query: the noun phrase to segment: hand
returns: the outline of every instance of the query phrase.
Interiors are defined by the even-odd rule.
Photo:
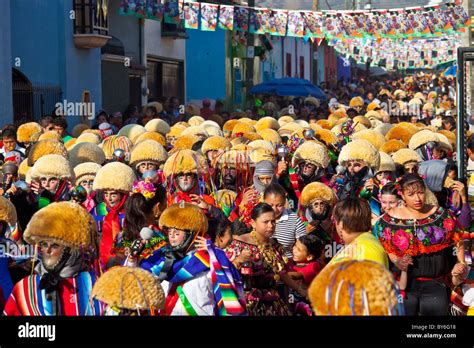
[[[31,189],[31,191],[35,194],[40,194],[43,190],[38,182],[32,181],[30,185]]]
[[[197,236],[195,241],[194,244],[198,251],[199,250],[207,250],[207,239],[201,236]]]
[[[467,265],[461,263],[457,263],[453,268],[451,274],[453,277],[457,277],[465,279],[467,277],[468,271],[469,270]]]
[[[303,298],[307,298],[308,296],[308,294],[307,289],[302,288],[301,286],[297,291],[299,295],[303,297]]]
[[[254,195],[253,189],[254,188],[250,187],[246,189],[245,190],[242,197],[242,204],[245,205],[246,205],[253,199]]]
[[[11,189],[9,189],[5,192],[10,195],[14,195],[18,192],[18,188],[15,186],[13,185],[9,188]]]
[[[405,255],[402,257],[401,258],[396,256],[392,254],[389,254],[390,258],[398,268],[402,271],[407,271],[409,266],[409,265],[413,265],[413,261],[411,256],[409,255]]]
[[[374,187],[375,189],[375,184],[373,180],[374,179],[370,179],[366,181],[364,185],[364,188],[369,191],[373,191]]]
[[[451,189],[456,192],[458,192],[462,200],[462,203],[466,203],[467,201],[467,197],[466,193],[465,186],[462,182],[458,181],[454,181],[452,185],[451,184]]]
[[[238,262],[241,263],[245,262],[250,260],[251,256],[251,254],[250,250],[243,250],[237,259]]]
[[[278,164],[277,175],[282,176],[280,175],[286,174],[286,173],[288,169],[288,165],[286,161],[282,160],[278,162]]]
[[[198,207],[204,210],[208,210],[209,208],[209,204],[205,202],[201,196],[194,194],[190,194],[189,196],[193,204],[197,205]]]

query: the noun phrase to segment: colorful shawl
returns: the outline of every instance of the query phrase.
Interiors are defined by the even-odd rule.
[[[202,272],[210,271],[213,284],[213,290],[216,303],[216,315],[223,316],[233,316],[246,315],[246,306],[243,291],[243,286],[238,272],[235,267],[227,258],[222,250],[218,249],[208,241],[208,250],[193,251],[181,260],[175,261],[166,278],[171,284],[179,283],[183,283],[195,277]],[[165,263],[165,254],[161,248],[140,263],[141,267],[151,272],[157,276],[160,275],[162,269]]]
[[[91,291],[96,279],[94,273],[90,272],[81,272],[75,277],[64,279],[59,282],[60,306],[59,311],[60,315],[73,316],[81,316],[102,315],[103,307],[95,300],[90,300]],[[37,275],[33,275],[24,278],[16,284],[5,306],[3,314],[6,316],[50,316],[52,312],[52,302],[46,299],[46,290],[40,290],[39,285],[41,276]]]

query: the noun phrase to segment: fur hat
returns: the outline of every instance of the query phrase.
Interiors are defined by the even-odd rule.
[[[249,141],[263,140],[263,139],[258,133],[254,132],[247,132],[249,133],[244,133],[243,136],[244,137],[248,139],[249,139]]]
[[[395,163],[391,156],[386,153],[382,152],[380,152],[380,163],[378,168],[376,169],[375,174],[385,171],[395,172],[396,168]]]
[[[308,97],[304,99],[304,103],[306,104],[308,103],[314,105],[315,107],[319,107],[320,106],[320,102],[317,98],[313,97]]]
[[[146,132],[146,128],[142,126],[137,124],[129,124],[127,125],[126,125],[120,129],[117,135],[122,136],[124,136],[128,138],[133,142],[135,138],[142,134]]]
[[[372,144],[378,151],[382,145],[386,142],[385,137],[381,134],[380,133],[370,129],[366,129],[355,133],[352,135],[352,139],[362,139],[366,140]]]
[[[210,126],[215,127],[220,129],[221,127],[218,123],[212,120],[208,120],[204,121],[201,125],[201,127],[203,127]]]
[[[219,136],[212,136],[205,140],[202,145],[201,150],[203,154],[205,154],[209,151],[214,150],[226,150],[230,149],[232,145],[231,144],[229,140],[223,137]]]
[[[75,184],[78,185],[81,181],[86,180],[94,180],[94,179],[98,172],[102,167],[101,165],[93,162],[84,162],[74,167],[75,179]]]
[[[69,160],[73,168],[81,163],[88,162],[93,162],[98,164],[102,164],[106,161],[105,155],[102,149],[98,146],[92,143],[85,142],[83,143],[77,144],[70,150],[69,155]]]
[[[145,113],[147,108],[150,107],[154,107],[157,113],[159,113],[163,111],[163,105],[161,103],[154,101],[156,102],[150,102],[143,106],[143,113]]]
[[[429,103],[424,104],[422,108],[423,111],[434,111],[434,105],[432,103],[428,102]]]
[[[212,121],[218,124],[219,128],[222,128],[224,124],[224,121],[222,117],[218,114],[213,114],[209,116],[207,121]]]
[[[453,149],[456,147],[456,137],[455,133],[454,133],[450,131],[446,130],[442,129],[444,130],[439,130],[438,133],[444,135],[448,140],[450,144]]]
[[[409,148],[413,150],[415,150],[421,146],[426,144],[431,141],[434,142],[438,143],[440,140],[437,134],[429,130],[425,129],[418,132],[414,135],[411,138],[409,142]]]
[[[390,129],[387,133],[385,137],[387,141],[388,140],[397,139],[402,141],[406,144],[408,145],[412,136],[418,132],[418,131],[417,127],[412,124],[406,122],[402,122],[398,124],[397,124]]]
[[[136,138],[134,144],[136,145],[141,142],[147,140],[153,140],[165,147],[167,146],[167,142],[165,136],[160,133],[151,131],[146,131],[148,132],[143,133]]]
[[[324,119],[320,120],[319,119],[316,123],[322,127],[322,128],[330,130],[332,127],[333,126],[331,122],[328,121],[330,120]]]
[[[173,228],[192,232],[202,236],[207,232],[208,226],[208,220],[200,208],[195,205],[187,203],[182,204],[174,204],[165,209],[161,215],[159,221],[159,226],[161,229],[166,228]]]
[[[312,182],[304,187],[301,193],[300,204],[305,207],[309,206],[313,201],[318,200],[322,200],[326,202],[330,205],[334,205],[336,201],[336,197],[333,190],[326,185],[319,182]]]
[[[393,139],[386,142],[381,146],[379,150],[382,152],[384,152],[390,155],[395,152],[401,149],[406,148],[407,148],[407,145],[403,142],[399,140],[395,139]]]
[[[42,132],[42,128],[38,123],[34,122],[29,122],[23,124],[18,127],[17,132],[17,138],[18,142],[22,143],[26,143],[33,142],[33,141],[32,137],[37,134]]]
[[[438,139],[439,137],[438,146],[439,146],[443,148],[447,151],[453,151],[453,148],[451,144],[451,140],[445,135],[443,133],[439,132],[438,134],[437,132]]]
[[[373,111],[377,109],[380,109],[380,105],[379,104],[375,102],[370,102],[372,103],[369,103],[367,107],[367,111]]]
[[[391,155],[393,160],[395,164],[402,165],[402,166],[410,162],[421,162],[421,159],[419,155],[413,150],[406,148],[397,151]]]
[[[106,138],[102,145],[102,149],[105,155],[107,160],[113,160],[113,154],[116,149],[122,149],[126,154],[126,161],[129,160],[131,148],[134,146],[131,140],[125,136],[114,135]]]
[[[197,126],[203,123],[206,120],[202,117],[197,115],[196,116],[192,116],[188,121],[189,125],[192,126]]]
[[[74,181],[74,173],[72,168],[68,160],[64,157],[60,155],[54,154],[49,154],[42,157],[36,161],[32,169],[31,176],[32,179],[38,179],[44,177],[54,177],[65,180],[69,180]]]
[[[208,168],[207,163],[205,159],[202,155],[197,152],[193,151],[189,149],[183,149],[185,150],[180,150],[174,153],[169,157],[165,163],[164,168],[164,174],[166,178],[172,175],[176,175],[190,173],[199,175],[199,176],[208,174]]]
[[[319,168],[327,168],[329,164],[330,160],[326,147],[320,143],[313,141],[306,141],[297,148],[294,154],[292,161],[292,166],[294,167],[298,166],[302,162],[308,162],[313,164]]]
[[[416,94],[415,92],[414,98],[421,99],[419,100],[425,101],[426,99],[426,98],[422,92],[417,92]]]
[[[93,190],[101,190],[106,191],[111,190],[115,191],[128,192],[132,191],[133,184],[136,179],[134,172],[130,167],[123,163],[119,162],[111,162],[102,167],[97,173],[93,185]]]
[[[135,145],[131,152],[130,157],[130,167],[135,168],[142,162],[153,162],[158,165],[163,163],[167,160],[168,156],[167,152],[162,145],[157,142],[153,140],[145,140]]]
[[[279,129],[280,125],[277,120],[272,117],[268,117],[268,116],[260,119],[255,126],[255,128],[259,133],[261,130],[268,129],[272,129],[276,131]]]
[[[234,138],[238,136],[239,134],[243,134],[253,132],[255,132],[255,128],[254,127],[243,122],[240,122],[234,125],[232,132],[232,137]]]
[[[372,111],[368,111],[365,115],[366,118],[370,120],[370,121],[374,119],[382,121],[383,116],[382,115],[382,114],[377,111],[373,110]]]
[[[310,124],[306,121],[301,119],[296,119],[294,122],[300,126],[306,129],[309,129],[310,128]]]
[[[358,96],[351,99],[349,105],[350,108],[362,108],[364,106],[364,102],[363,98]]]
[[[432,91],[428,93],[428,99],[432,99],[437,97],[437,93],[434,91]]]
[[[178,125],[176,124],[171,127],[169,132],[166,135],[167,139],[171,137],[177,138],[181,136],[182,133],[187,127],[183,125]]]
[[[78,123],[80,124],[75,125],[72,130],[71,135],[76,138],[77,138],[81,135],[84,130],[90,129],[89,125],[82,123]]]
[[[244,123],[250,126],[255,127],[255,126],[257,122],[257,120],[252,119],[248,117],[243,117],[238,120],[242,123]]]
[[[211,124],[204,124],[204,123],[200,126],[204,128],[208,135],[209,136],[219,136],[223,137],[224,133],[222,131],[219,126],[215,126]],[[208,122],[207,120],[206,122]]]
[[[196,136],[192,135],[181,135],[175,142],[172,149],[171,149],[169,153],[171,154],[181,150],[187,149],[190,150],[192,149],[194,145],[200,141],[200,138]]]
[[[97,228],[93,217],[80,205],[76,203],[68,201],[62,201],[49,204],[34,214],[27,226],[23,238],[30,244],[35,244],[44,240],[51,240],[58,244],[85,252],[92,252],[97,250]]]
[[[15,206],[7,199],[2,196],[0,196],[0,222],[4,221],[5,222],[10,226],[14,226],[17,222],[17,214]]]
[[[226,121],[223,126],[223,131],[228,133],[232,133],[234,126],[238,124],[239,122],[240,121],[236,119],[232,119],[227,121]]]
[[[274,151],[275,151],[275,147],[271,144],[273,143],[263,140],[256,140],[249,143],[248,146],[253,149],[262,148],[263,148],[271,152]]]
[[[304,127],[295,122],[289,122],[279,128],[278,132],[280,136],[290,136],[294,133],[304,129]]]
[[[156,132],[165,135],[170,132],[170,128],[169,124],[165,121],[161,119],[156,118],[147,122],[145,126],[145,130],[149,132]]]
[[[183,131],[181,134],[181,136],[195,136],[207,138],[209,135],[204,127],[198,126],[192,126],[183,130]]]
[[[223,155],[219,157],[218,161],[218,165],[221,167],[230,167],[234,168],[238,166],[244,165],[249,165],[251,162],[250,156],[250,152],[248,151],[241,151],[233,149],[233,150],[226,151]]]
[[[233,148],[237,146],[242,144],[246,145],[251,141],[248,138],[244,137],[237,137],[239,138],[235,138],[230,141]]]
[[[258,132],[258,133],[263,139],[264,140],[271,142],[273,145],[274,146],[281,143],[281,138],[277,131],[273,129],[264,129]]]
[[[399,288],[391,273],[381,264],[371,261],[360,261],[350,260],[331,264],[327,266],[316,276],[308,290],[308,294],[313,309],[316,315],[403,315],[403,304],[399,304]]]
[[[100,144],[101,141],[100,137],[93,133],[87,132],[85,132],[78,136],[78,137],[76,141],[76,144],[85,143],[92,143],[97,145]]]
[[[69,139],[65,144],[64,142],[65,148],[68,150],[66,151],[71,151],[71,150],[76,144],[77,139],[76,138],[73,138]]]
[[[370,128],[372,127],[372,125],[370,121],[367,117],[363,116],[357,116],[353,118],[354,123],[359,123],[364,125],[365,127]]]
[[[393,125],[389,123],[380,123],[374,127],[374,124],[372,124],[372,129],[373,127],[374,131],[378,132],[384,136],[384,138],[389,131],[389,130],[393,128]]]
[[[255,165],[260,162],[265,160],[273,163],[275,159],[275,151],[273,150],[269,150],[268,148],[258,147],[260,148],[252,149],[250,151],[250,158],[253,164]]]
[[[103,141],[104,135],[100,130],[96,129],[87,129],[83,131],[81,135],[87,134],[91,133],[95,135],[99,138],[99,143]]]
[[[342,165],[351,160],[360,160],[365,161],[366,165],[374,169],[378,167],[380,162],[380,156],[378,151],[372,144],[365,140],[361,139],[357,139],[343,146],[339,155],[338,163]]]
[[[18,168],[18,175],[20,180],[25,180],[27,172],[32,168],[28,166],[28,159],[24,159],[20,164]]]
[[[329,130],[325,129],[321,129],[317,130],[314,130],[315,138],[319,141],[323,143],[327,146],[331,144],[331,145],[335,145],[337,142],[337,138],[335,134]]]
[[[92,297],[106,304],[111,307],[117,307],[121,309],[135,310],[140,309],[145,310],[149,309],[156,310],[163,309],[165,302],[165,294],[159,281],[150,272],[138,267],[127,267],[117,266],[111,268],[100,277],[97,280],[92,290]]]
[[[402,90],[401,89],[397,89],[393,94],[393,97],[398,98],[396,97],[401,96],[403,98],[407,97],[406,96],[406,93]]]
[[[294,117],[287,115],[283,116],[281,116],[278,120],[280,127],[288,123],[293,122],[294,122]]]
[[[60,142],[64,142],[63,141],[60,135],[55,131],[47,131],[43,133],[42,133],[38,139],[38,141],[45,140],[55,140]]]

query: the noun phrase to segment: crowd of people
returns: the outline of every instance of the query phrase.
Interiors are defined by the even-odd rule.
[[[99,112],[92,127],[81,123],[69,129],[66,116],[44,116],[37,122],[3,126],[0,154],[3,163],[0,205],[0,308],[4,315],[230,315],[234,316],[391,315],[464,315],[474,313],[471,210],[466,183],[457,180],[456,154],[455,81],[438,74],[422,74],[382,80],[364,80],[322,84],[328,100],[257,95],[247,110],[226,111],[223,103],[204,100],[201,107],[192,105],[180,106],[177,97],[150,102],[141,109],[131,105],[124,114]],[[468,134],[467,157],[474,156],[474,139]]]

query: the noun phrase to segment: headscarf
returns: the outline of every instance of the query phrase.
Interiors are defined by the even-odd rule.
[[[275,168],[272,162],[265,160],[258,162],[255,168],[253,179],[253,183],[256,190],[260,193],[262,193],[268,185],[264,185],[258,178],[260,176],[269,175],[267,176],[272,176],[272,183],[276,183],[275,172]]]

